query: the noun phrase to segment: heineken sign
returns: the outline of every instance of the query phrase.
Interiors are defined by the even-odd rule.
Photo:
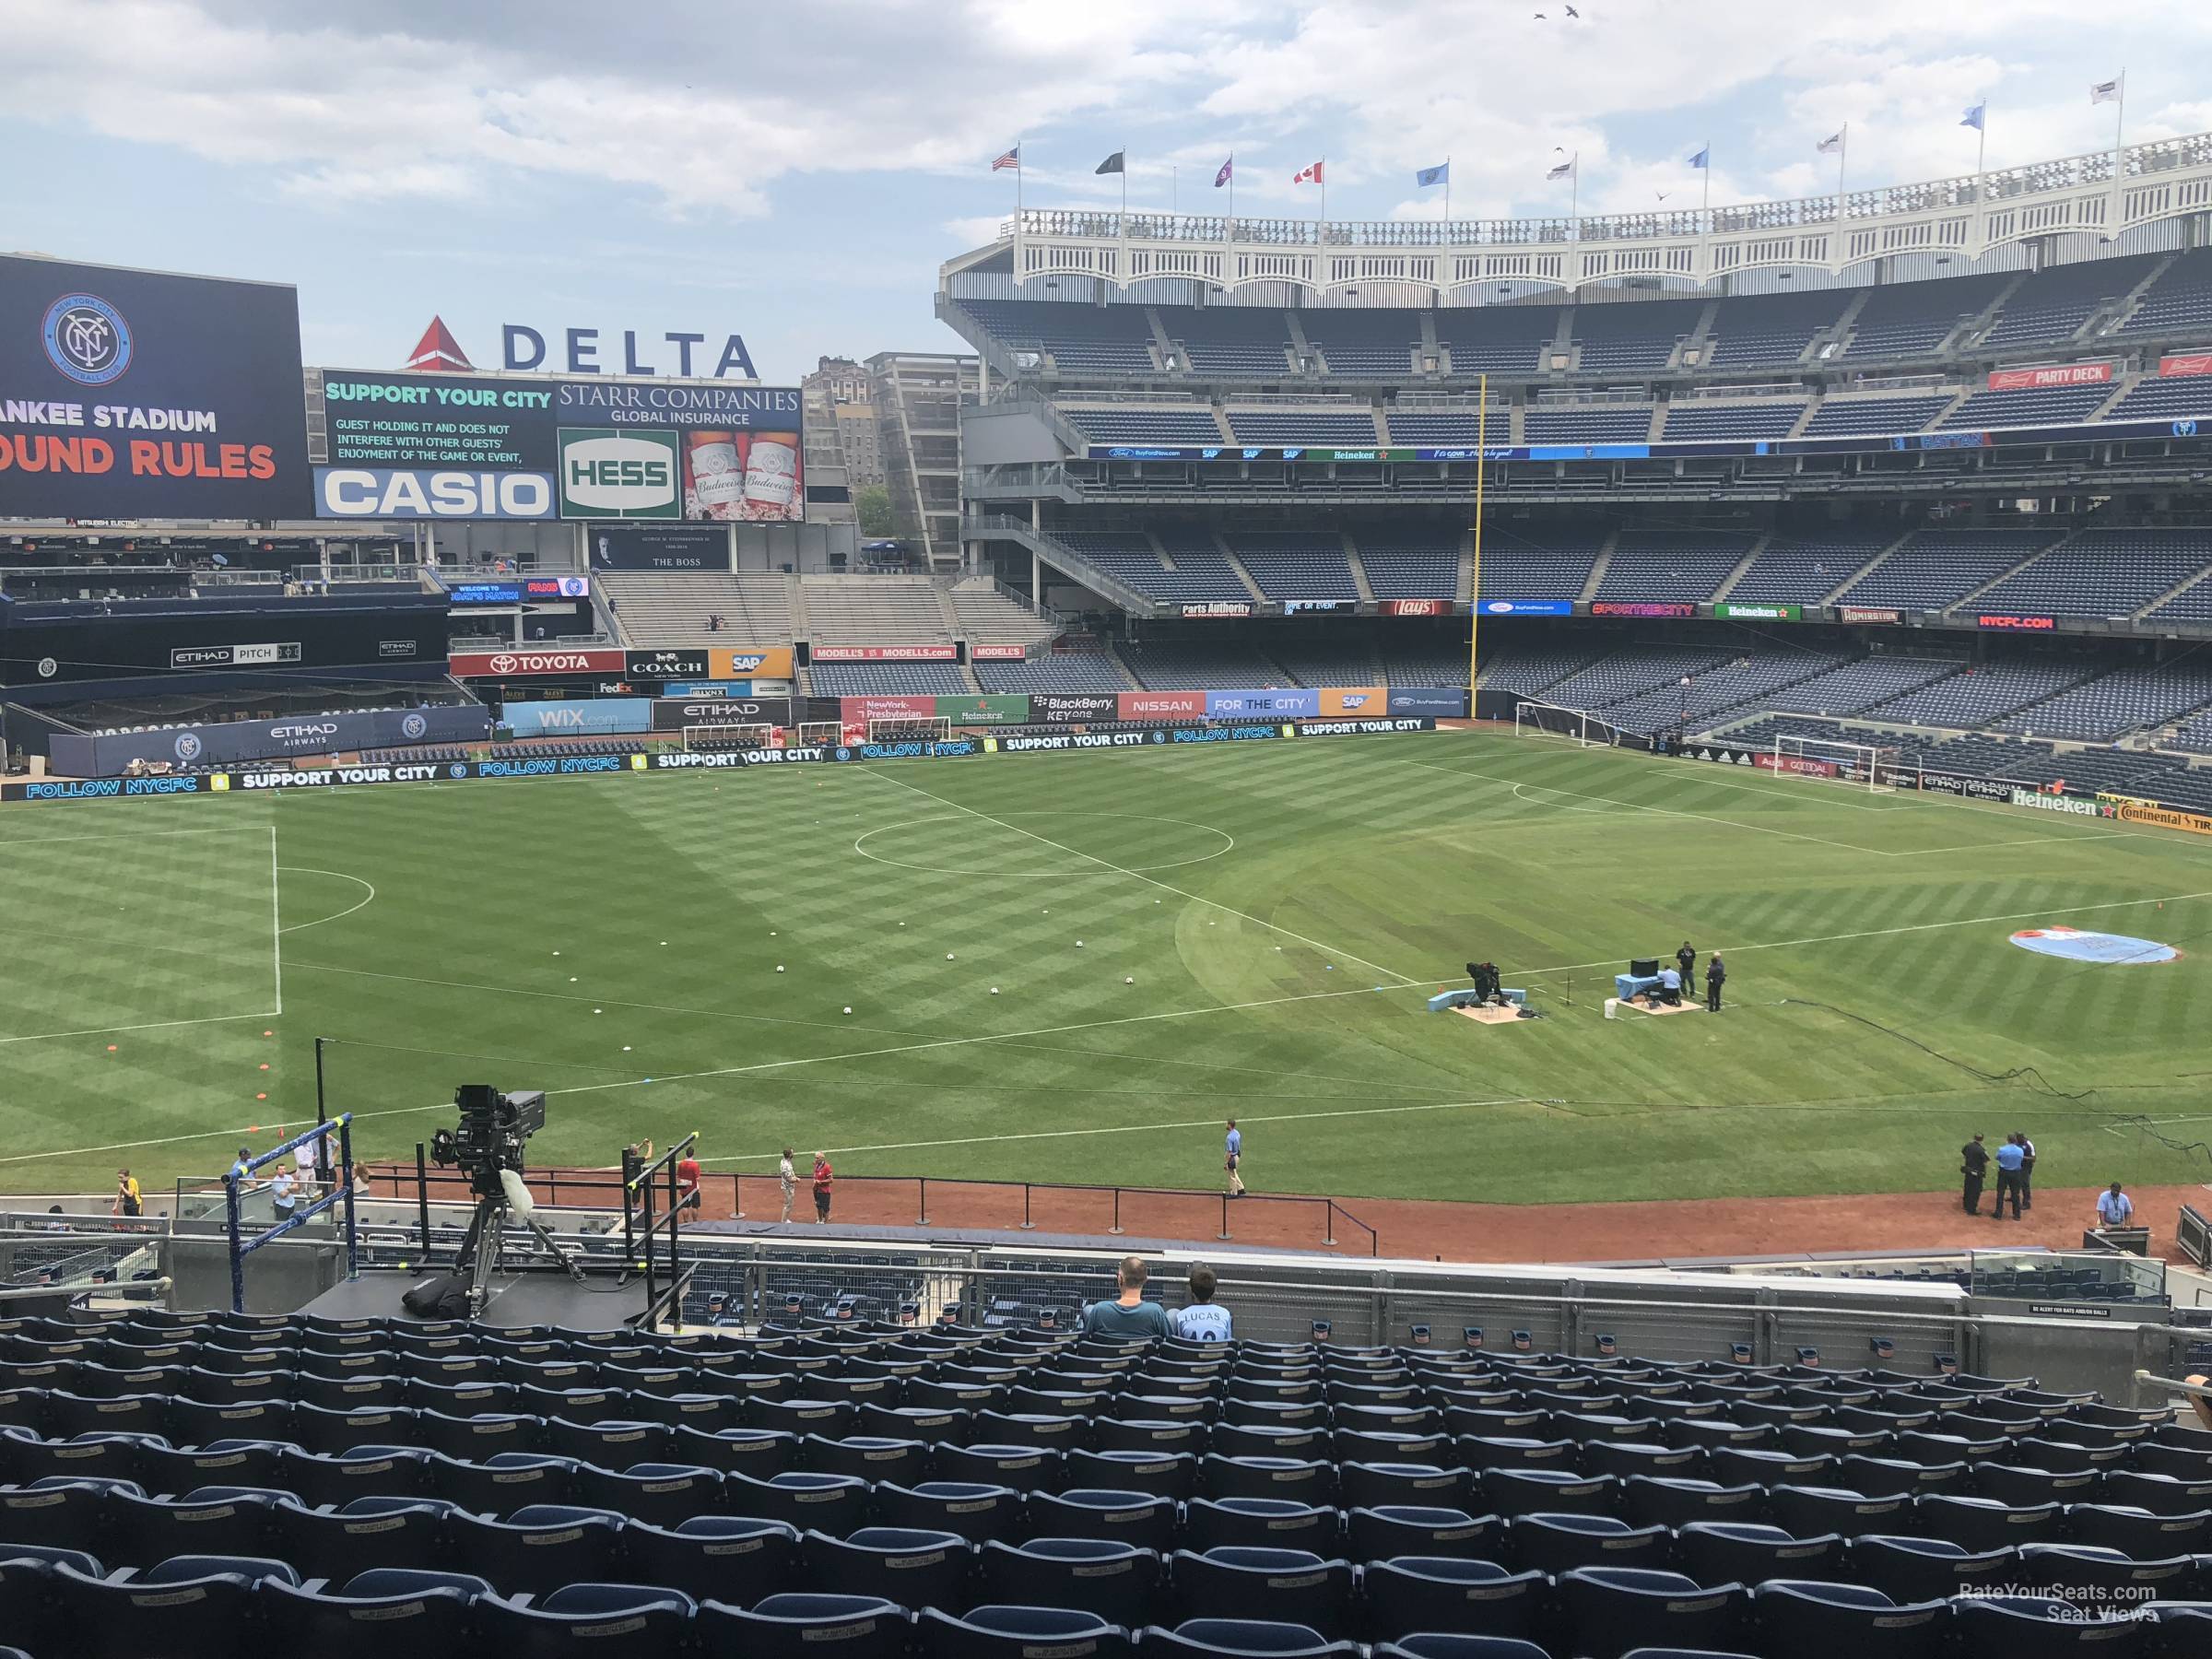
[[[1713,613],[1716,618],[1729,619],[1798,622],[1802,619],[1802,606],[1797,604],[1750,604],[1722,602],[1714,605]]]

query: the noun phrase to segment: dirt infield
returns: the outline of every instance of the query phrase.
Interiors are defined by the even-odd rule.
[[[2100,1188],[2045,1188],[2021,1221],[1992,1219],[1987,1192],[1977,1218],[1963,1214],[1956,1189],[1935,1193],[1530,1206],[1254,1194],[1238,1201],[1210,1194],[840,1176],[833,1185],[832,1223],[927,1228],[948,1234],[1017,1230],[1029,1220],[1043,1246],[1051,1235],[1102,1236],[1118,1226],[1127,1236],[1206,1247],[1248,1245],[1460,1262],[1606,1263],[1773,1255],[2041,1247],[2079,1249]],[[770,1223],[781,1218],[781,1195],[773,1176],[706,1176],[700,1219],[743,1218]],[[2212,1208],[2212,1188],[2184,1185],[2134,1189],[2130,1194],[2159,1253],[2168,1253],[2180,1205]],[[533,1171],[532,1189],[541,1203],[607,1205],[610,1171]],[[814,1222],[811,1187],[803,1170],[792,1210],[794,1224]],[[406,1183],[377,1180],[377,1197],[412,1196],[411,1171]]]

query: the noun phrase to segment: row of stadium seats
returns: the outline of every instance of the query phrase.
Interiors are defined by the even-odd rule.
[[[1133,1629],[1147,1652],[1358,1652],[1325,1644],[1499,1638],[1537,1644],[1514,1654],[1616,1659],[1646,1641],[1722,1642],[1764,1653],[1933,1654],[1953,1637],[2033,1655],[2081,1634],[2042,1602],[2123,1598],[2161,1610],[2093,1631],[2100,1654],[2196,1652],[2155,1646],[2212,1572],[2212,1433],[2018,1377],[1306,1344],[1113,1343],[1064,1334],[813,1325],[742,1340],[262,1316],[141,1316],[95,1324],[10,1320],[0,1345],[0,1627],[32,1653],[199,1654],[266,1625],[318,1654],[456,1653],[503,1641],[524,1653],[660,1652],[696,1640],[712,1652],[1018,1653],[1123,1652]],[[499,1405],[559,1396],[574,1414],[443,1409],[467,1390]],[[400,1398],[347,1411],[316,1404],[307,1392],[351,1385]],[[207,1400],[124,1388],[150,1370],[191,1382]]]
[[[1073,400],[1059,406],[1064,417],[1091,443],[1190,447],[1233,445],[1368,447],[1379,445],[1470,447],[1482,429],[1492,444],[1512,441],[1511,410],[1495,407],[1484,429],[1472,412],[1448,414],[1382,407],[1352,414],[1336,407],[1256,410],[1236,406],[1093,406]],[[1647,400],[1532,403],[1523,414],[1520,441],[1529,444],[1630,444],[1785,438],[1794,434],[1808,407],[1808,398],[1782,396],[1757,399],[1677,399],[1662,410]],[[1829,395],[1817,405],[1801,435],[1810,438],[1916,434],[1941,418],[1937,430],[2082,424],[2112,399],[2115,385],[2110,382],[2076,386],[1968,391],[1956,388],[1915,395]],[[2127,389],[2105,418],[2132,420],[2212,416],[2212,387],[2204,376],[2147,377]]]
[[[1205,308],[959,298],[950,312],[976,339],[991,339],[1016,356],[1022,370],[1076,379],[1237,378],[1276,382],[1308,373],[1390,383],[1422,372],[1429,359],[1448,375],[1533,378],[1551,371],[1557,355],[1580,372],[1645,376],[1694,366],[1731,370],[1763,367],[1785,370],[1824,359],[1857,362],[1938,361],[1946,348],[1971,343],[1998,352],[2069,344],[2094,322],[2089,339],[2180,336],[2212,327],[2212,255],[2193,252],[2088,259],[2022,275],[1996,273],[1872,287],[1703,299],[1404,309],[1316,307],[1288,312],[1276,307],[1221,304]],[[2127,296],[2156,274],[2132,309]]]

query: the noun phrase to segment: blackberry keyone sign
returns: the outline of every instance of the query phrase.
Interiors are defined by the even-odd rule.
[[[0,256],[0,517],[270,519],[307,517],[310,499],[296,293],[291,288],[71,264],[36,257]]]

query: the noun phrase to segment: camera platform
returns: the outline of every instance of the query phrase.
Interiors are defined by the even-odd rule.
[[[591,1272],[579,1284],[557,1266],[496,1273],[489,1280],[485,1309],[476,1323],[501,1329],[549,1325],[582,1331],[610,1331],[629,1329],[646,1309],[646,1287],[641,1279],[624,1280],[617,1271]],[[382,1318],[411,1323],[430,1323],[403,1309],[400,1297],[425,1276],[425,1270],[364,1269],[359,1280],[342,1281],[299,1311],[336,1319]]]

